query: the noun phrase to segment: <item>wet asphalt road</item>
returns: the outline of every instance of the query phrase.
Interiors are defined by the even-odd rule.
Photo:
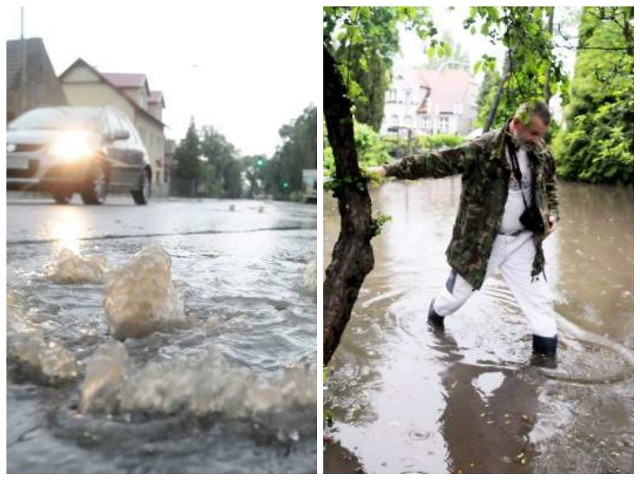
[[[76,198],[70,206],[58,206],[48,199],[8,194],[7,205],[7,297],[18,332],[8,338],[8,349],[19,353],[8,359],[7,412],[7,466],[9,473],[300,473],[316,471],[316,291],[307,284],[307,267],[316,255],[316,205],[258,201],[158,199],[141,208],[125,196],[109,196],[105,206],[85,206]],[[104,308],[105,281],[58,284],[44,273],[56,248],[62,246],[84,255],[103,255],[109,271],[115,271],[144,247],[159,246],[171,257],[171,277],[181,296],[189,323],[183,328],[156,332],[142,339],[126,339],[125,381],[111,385],[111,396],[97,394],[95,410],[83,415],[77,411],[87,364],[109,340]],[[70,382],[43,382],[37,370],[19,363],[34,357],[50,370],[61,349],[77,363],[78,378]],[[45,341],[28,343],[19,331],[24,327]],[[58,348],[42,354],[55,343]]]

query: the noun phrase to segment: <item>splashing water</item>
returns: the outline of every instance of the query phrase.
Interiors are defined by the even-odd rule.
[[[315,293],[317,288],[317,260],[315,256],[307,265],[305,268],[303,276],[303,283],[305,288],[309,291]]]
[[[171,278],[171,259],[165,250],[158,246],[152,246],[144,249],[137,253],[132,260],[111,274],[107,283],[104,306],[109,324],[109,334],[118,339],[144,337],[157,330],[186,324],[187,320],[184,314],[183,302]]]
[[[113,340],[108,340],[105,344],[101,345],[88,361],[85,378],[81,388],[81,396],[80,411],[85,412],[92,409],[97,410],[109,411],[109,407],[114,404],[116,398],[118,386],[122,383],[125,375],[128,356],[125,346],[120,342]]]
[[[107,271],[106,264],[106,258],[101,255],[93,255],[84,257],[68,248],[63,246],[55,250],[52,260],[45,267],[45,275],[55,283],[62,284],[97,283],[102,282]]]
[[[140,368],[129,361],[125,346],[115,341],[110,341],[98,349],[88,363],[87,376],[82,387],[81,411],[99,411],[111,413],[133,413],[137,412],[169,414],[187,410],[196,415],[220,413],[233,418],[246,418],[266,413],[287,413],[296,408],[316,407],[316,371],[313,363],[288,366],[278,375],[271,374],[259,375],[244,367],[232,366],[221,353],[212,349],[196,357],[151,362]]]
[[[78,375],[78,368],[76,360],[73,354],[67,350],[59,340],[46,337],[41,329],[30,321],[30,313],[24,310],[24,300],[10,291],[7,295],[7,364],[10,375],[16,379],[26,378],[31,382],[53,386],[63,384],[76,379]]]

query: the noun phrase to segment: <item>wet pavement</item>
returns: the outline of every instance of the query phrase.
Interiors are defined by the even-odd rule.
[[[316,255],[316,206],[264,201],[156,200],[144,208],[132,205],[129,197],[110,196],[104,206],[56,206],[46,199],[10,197],[7,206],[7,302],[8,306],[7,465],[8,473],[229,473],[316,472],[316,294],[312,266]]]
[[[426,327],[428,302],[441,289],[449,273],[445,255],[457,209],[460,192],[459,178],[405,182],[390,182],[372,191],[373,208],[393,217],[373,243],[377,265],[365,281],[348,328],[330,366],[325,391],[325,408],[333,414],[334,424],[325,430],[324,471],[380,473],[633,473],[633,189],[560,183],[561,220],[558,231],[545,241],[546,271],[556,302],[560,330],[559,367],[554,370],[530,366],[531,337],[528,326],[501,276],[489,279],[459,312],[446,319],[445,331],[439,334]],[[339,217],[334,199],[325,195],[324,258],[326,267],[339,229]]]

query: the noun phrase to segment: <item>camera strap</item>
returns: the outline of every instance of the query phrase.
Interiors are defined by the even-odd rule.
[[[519,184],[524,204],[526,208],[528,211],[529,207],[524,194],[524,190],[522,184],[522,174],[516,152],[515,146],[511,138],[507,135],[506,142],[507,146],[507,150],[508,150],[512,168],[512,171]]]

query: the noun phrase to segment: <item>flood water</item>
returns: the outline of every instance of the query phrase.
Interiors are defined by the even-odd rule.
[[[26,202],[8,205],[7,284],[8,323],[7,464],[8,473],[197,473],[229,473],[316,472],[317,451],[316,292],[309,265],[316,257],[316,206],[252,201],[157,201],[143,208],[117,203],[99,207],[57,206],[48,203]],[[76,256],[55,257],[58,247],[70,248]],[[135,322],[149,322],[140,329],[133,328]]]
[[[490,278],[457,314],[446,318],[444,333],[437,334],[426,327],[427,305],[443,286],[450,271],[445,256],[460,197],[460,178],[406,182],[389,182],[371,192],[374,210],[392,215],[392,220],[373,242],[376,265],[363,284],[350,324],[330,365],[324,403],[335,419],[333,426],[325,429],[324,472],[409,473],[633,473],[633,190],[559,182],[561,217],[558,230],[545,242],[546,271],[555,299],[559,322],[559,366],[554,370],[530,366],[531,336],[527,323],[501,277]],[[339,217],[335,200],[325,195],[324,251],[326,267],[339,230]]]

